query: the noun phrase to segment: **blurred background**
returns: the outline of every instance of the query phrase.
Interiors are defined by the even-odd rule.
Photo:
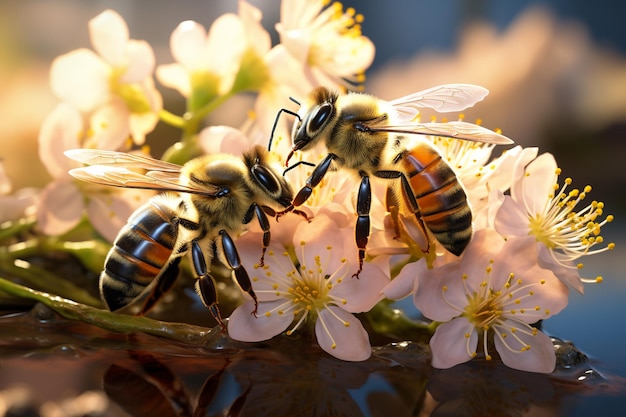
[[[599,362],[600,366],[626,378],[623,306],[626,289],[623,279],[626,215],[626,28],[623,21],[626,3],[604,0],[505,1],[499,0],[352,0],[343,2],[365,16],[362,31],[377,45],[376,60],[367,75],[366,91],[388,100],[442,83],[475,83],[487,87],[492,94],[465,114],[468,122],[480,117],[487,128],[498,128],[522,146],[539,146],[541,152],[553,152],[565,176],[573,177],[575,187],[594,186],[589,198],[604,201],[608,212],[616,214],[616,224],[602,229],[607,241],[617,241],[619,253],[603,254],[586,261],[588,271],[606,276],[603,285],[587,286],[585,297],[572,293],[571,307],[546,323],[546,331],[570,340]],[[158,65],[172,62],[169,46],[170,33],[182,20],[193,19],[208,27],[219,14],[237,11],[237,0],[0,0],[0,156],[15,191],[23,187],[42,187],[51,179],[37,158],[37,136],[42,121],[58,101],[49,90],[48,71],[54,57],[81,47],[91,48],[86,22],[109,7],[118,11],[128,23],[131,38],[147,40],[155,50]],[[214,114],[209,123],[237,126],[245,117],[252,100],[241,98]],[[148,138],[155,156],[179,137],[179,132],[161,124]],[[273,26],[279,19],[280,0],[249,0],[263,11],[264,23],[277,41]],[[176,92],[161,88],[166,109],[181,115],[185,105]],[[598,404],[588,403],[575,415],[596,415]]]
[[[466,113],[467,120],[482,119],[485,126],[500,129],[518,143],[554,153],[566,176],[573,177],[575,186],[593,185],[592,198],[605,201],[610,212],[626,212],[626,178],[623,161],[626,149],[626,30],[621,20],[626,5],[605,1],[568,0],[505,2],[494,0],[394,0],[389,2],[352,0],[343,2],[364,15],[363,33],[372,39],[377,48],[375,61],[367,75],[366,90],[387,100],[442,83],[467,82],[483,85],[492,92],[488,98]],[[0,0],[0,155],[15,189],[44,185],[50,177],[36,159],[38,129],[43,119],[57,102],[49,91],[48,72],[51,61],[57,56],[80,47],[89,47],[87,21],[108,7],[115,9],[126,19],[132,38],[146,40],[154,47],[158,65],[172,62],[168,44],[171,31],[183,20],[193,19],[207,26],[220,14],[238,9],[236,0],[191,0],[174,2],[162,0]],[[264,23],[276,41],[274,25],[279,19],[279,0],[251,0],[253,4],[263,10]],[[156,156],[177,137],[178,132],[165,126],[160,126],[149,138]],[[246,115],[237,101],[238,112],[219,111],[209,123],[237,125]],[[161,88],[166,108],[181,114],[184,103],[175,92]],[[617,223],[624,222],[623,216],[616,215]]]

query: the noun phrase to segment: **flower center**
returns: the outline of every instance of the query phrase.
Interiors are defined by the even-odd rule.
[[[318,277],[309,275],[309,271],[301,271],[301,277],[293,276],[292,278],[293,282],[292,286],[287,289],[292,299],[293,303],[297,305],[294,314],[296,315],[303,310],[310,311],[317,311],[324,308],[331,301],[328,295],[329,286],[320,281]]]
[[[531,347],[518,335],[536,335],[537,329],[526,323],[534,322],[547,317],[551,314],[549,309],[545,309],[538,305],[533,305],[530,300],[535,294],[534,286],[541,286],[545,284],[543,280],[533,283],[524,283],[511,272],[502,288],[494,288],[491,274],[493,261],[492,259],[486,270],[486,277],[477,288],[471,288],[469,282],[467,273],[462,275],[463,286],[467,302],[464,306],[455,305],[447,296],[448,286],[442,287],[443,297],[447,304],[459,311],[461,316],[465,317],[472,325],[475,331],[482,336],[485,359],[490,360],[491,356],[488,350],[488,335],[492,334],[499,338],[507,349],[518,352],[523,352]],[[470,341],[471,333],[465,334],[467,354],[475,357],[476,352],[470,350]]]
[[[534,235],[537,241],[544,244],[548,249],[559,249],[564,256],[559,259],[555,258],[561,264],[565,261],[576,259],[581,256],[614,248],[614,244],[610,243],[603,248],[590,251],[593,246],[603,243],[603,238],[600,234],[603,225],[613,220],[613,215],[608,215],[601,221],[597,220],[603,213],[604,203],[596,201],[592,202],[578,211],[576,209],[591,190],[591,186],[586,186],[582,192],[578,189],[566,190],[572,183],[571,178],[566,178],[562,187],[556,182],[553,187],[556,192],[549,195],[544,210],[540,213],[533,213],[528,209],[530,234]],[[556,175],[560,174],[560,169],[557,169]]]

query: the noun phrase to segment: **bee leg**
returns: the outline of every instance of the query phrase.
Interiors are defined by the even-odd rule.
[[[358,193],[356,206],[358,218],[357,219],[355,229],[355,236],[357,247],[358,247],[359,267],[358,271],[352,276],[358,278],[363,268],[363,264],[365,256],[365,252],[370,232],[370,218],[369,214],[371,205],[371,188],[369,178],[368,176],[362,174],[361,182]]]
[[[161,274],[158,279],[158,281],[146,299],[138,314],[142,315],[146,314],[167,291],[169,291],[177,279],[179,271],[179,264],[181,259],[180,255],[172,260],[166,268]]]
[[[314,169],[312,173],[307,180],[305,184],[296,195],[292,203],[284,210],[276,214],[277,219],[286,213],[294,210],[294,208],[304,204],[312,193],[314,187],[318,185],[326,174],[333,160],[336,159],[336,155],[329,153]],[[299,213],[303,212],[297,211]]]
[[[242,290],[248,293],[253,299],[256,307],[252,313],[255,317],[258,309],[258,300],[251,283],[250,279],[246,270],[241,263],[237,249],[232,239],[225,230],[220,230],[221,243],[222,251],[228,267],[234,271],[236,281]]]
[[[386,203],[385,201],[387,211],[390,213],[391,224],[394,232],[394,238],[397,239],[400,237],[399,220],[399,202],[397,197],[394,191],[391,187],[387,187],[386,194]]]
[[[427,244],[426,250],[422,249],[422,253],[428,253],[430,250],[430,239],[425,225],[422,219],[418,203],[411,186],[405,174],[398,171],[378,171],[374,174],[379,178],[392,179],[400,179],[401,183],[403,198],[408,207],[415,216],[418,226],[426,238]],[[397,216],[399,201],[390,188],[387,189],[387,208],[389,209],[390,205],[389,200],[390,194],[393,195],[393,199],[396,204],[396,221],[394,225],[395,232],[399,237],[399,227],[397,221]],[[392,215],[392,222],[393,220],[394,212],[389,211]]]
[[[193,266],[197,279],[195,284],[195,288],[203,303],[213,316],[222,329],[222,331],[225,331],[226,327],[221,317],[218,304],[217,293],[215,283],[211,275],[208,273],[207,266],[204,254],[197,240],[193,240],[191,243],[191,254]]]
[[[256,203],[252,203],[249,208],[245,215],[243,220],[243,224],[248,224],[252,219],[253,215],[255,215],[263,232],[262,249],[262,254],[259,261],[259,266],[264,266],[264,257],[268,246],[269,246],[271,237],[270,232],[270,225],[266,214],[269,210],[270,215],[275,215],[275,211],[270,208],[265,206],[261,206]]]
[[[421,249],[423,253],[429,253],[430,249],[430,240],[428,232],[426,227],[422,219],[421,212],[418,205],[417,200],[412,190],[412,188],[406,176],[403,174],[400,176],[404,199],[415,216],[417,224],[421,231],[424,235],[426,239],[427,244],[426,249]]]

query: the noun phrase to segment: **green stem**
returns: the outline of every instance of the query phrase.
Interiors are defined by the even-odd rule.
[[[184,115],[183,143],[193,140],[193,139],[198,132],[200,124],[205,117],[211,112],[223,104],[227,100],[237,93],[232,91],[224,95],[218,96],[204,106],[196,110],[189,111]]]
[[[174,127],[178,128],[183,129],[185,125],[185,121],[183,117],[174,114],[164,109],[162,109],[159,113],[160,120]]]
[[[205,345],[209,339],[215,336],[220,331],[182,323],[168,323],[144,317],[131,316],[113,313],[78,303],[74,301],[35,290],[19,285],[0,277],[0,291],[22,298],[34,300],[42,303],[66,318],[72,320],[79,320],[89,324],[94,325],[109,331],[125,333],[136,332],[142,332],[147,334],[166,338],[187,344],[196,345]]]
[[[17,235],[26,231],[31,230],[35,226],[36,222],[36,218],[34,217],[29,217],[21,218],[15,221],[9,221],[5,222],[0,225],[0,241]]]

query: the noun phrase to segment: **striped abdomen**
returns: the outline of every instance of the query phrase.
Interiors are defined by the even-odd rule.
[[[420,141],[417,146],[408,152],[401,161],[417,203],[421,218],[427,227],[442,246],[452,253],[458,256],[464,251],[472,236],[472,215],[465,192],[452,169],[441,157],[437,151],[425,142]]]
[[[153,198],[134,212],[120,231],[107,257],[104,269],[100,276],[100,294],[110,310],[117,310],[127,305],[142,293],[146,288],[161,272],[167,265],[176,244],[178,234],[177,213],[157,198]]]

